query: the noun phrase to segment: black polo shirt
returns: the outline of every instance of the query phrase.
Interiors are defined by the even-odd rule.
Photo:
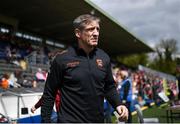
[[[115,85],[112,74],[109,56],[102,50],[98,48],[96,48],[88,55],[81,49],[77,47],[70,47],[65,51],[57,55],[54,60],[51,66],[50,72],[49,72],[44,91],[41,112],[42,122],[50,122],[50,118],[52,109],[54,104],[56,90],[60,88],[61,94],[61,103],[59,117],[60,122],[67,122],[65,123],[72,122],[83,122],[87,123],[92,122],[104,122],[104,116],[103,103],[105,96],[114,108],[121,104],[116,90]]]

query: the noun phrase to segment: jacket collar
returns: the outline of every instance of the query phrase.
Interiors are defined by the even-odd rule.
[[[74,49],[77,55],[83,56],[87,56],[91,57],[91,56],[95,55],[97,48],[95,47],[89,54],[88,56],[85,51],[81,48],[80,49],[77,43],[75,44],[72,45],[72,46]]]

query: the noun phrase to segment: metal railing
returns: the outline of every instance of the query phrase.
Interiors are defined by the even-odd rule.
[[[8,115],[5,105],[3,101],[2,96],[8,94],[14,96],[18,97],[17,98],[17,119],[21,118],[20,117],[20,101],[23,101],[23,97],[31,96],[38,95],[36,96],[41,96],[42,94],[42,92],[34,92],[30,90],[26,90],[26,93],[22,93],[14,92],[10,90],[7,89],[5,90],[1,88],[0,89],[0,94],[1,98],[0,96],[0,101],[3,106],[4,111],[5,113],[4,114],[0,113],[1,114],[6,118],[8,119],[8,122],[12,122],[17,120],[15,118],[15,120],[8,116]],[[22,105],[25,106],[25,104]]]

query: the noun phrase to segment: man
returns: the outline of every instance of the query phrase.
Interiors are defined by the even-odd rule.
[[[103,122],[104,118],[103,108],[104,96],[118,112],[121,120],[127,120],[128,115],[128,111],[126,107],[122,105],[120,105],[120,101],[115,87],[110,65],[110,59],[106,53],[100,49],[97,48],[100,28],[99,25],[100,19],[92,15],[85,14],[78,17],[73,21],[75,35],[77,38],[77,45],[69,48],[65,51],[58,54],[55,58],[52,64],[46,83],[43,95],[43,100],[42,104],[41,111],[42,122],[50,123],[50,117],[54,102],[55,96],[57,89],[59,89],[61,93],[61,106],[59,112],[59,117],[60,123],[70,123],[83,122],[88,123],[99,122]]]

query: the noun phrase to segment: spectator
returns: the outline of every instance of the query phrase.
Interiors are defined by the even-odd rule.
[[[16,78],[14,73],[12,72],[10,75],[9,79],[8,80],[11,88],[12,87],[17,87],[15,88],[20,87],[21,87],[21,85],[17,83],[17,78]]]
[[[2,78],[0,83],[0,87],[4,89],[8,89],[9,87],[9,83],[8,78],[9,80],[9,75],[8,74],[4,74]]]
[[[35,75],[35,76],[37,80],[37,82],[45,82],[47,77],[47,74],[44,70],[43,72],[41,68],[38,68],[38,70]]]
[[[132,82],[128,76],[128,72],[124,70],[123,70],[119,72],[121,73],[120,74],[122,81],[121,86],[119,90],[120,98],[123,104],[125,104],[129,111],[128,120],[127,122],[130,123],[132,123],[131,109],[132,95]]]
[[[6,59],[8,63],[10,63],[12,58],[11,50],[9,44],[7,47],[6,45],[5,51],[6,55]]]

